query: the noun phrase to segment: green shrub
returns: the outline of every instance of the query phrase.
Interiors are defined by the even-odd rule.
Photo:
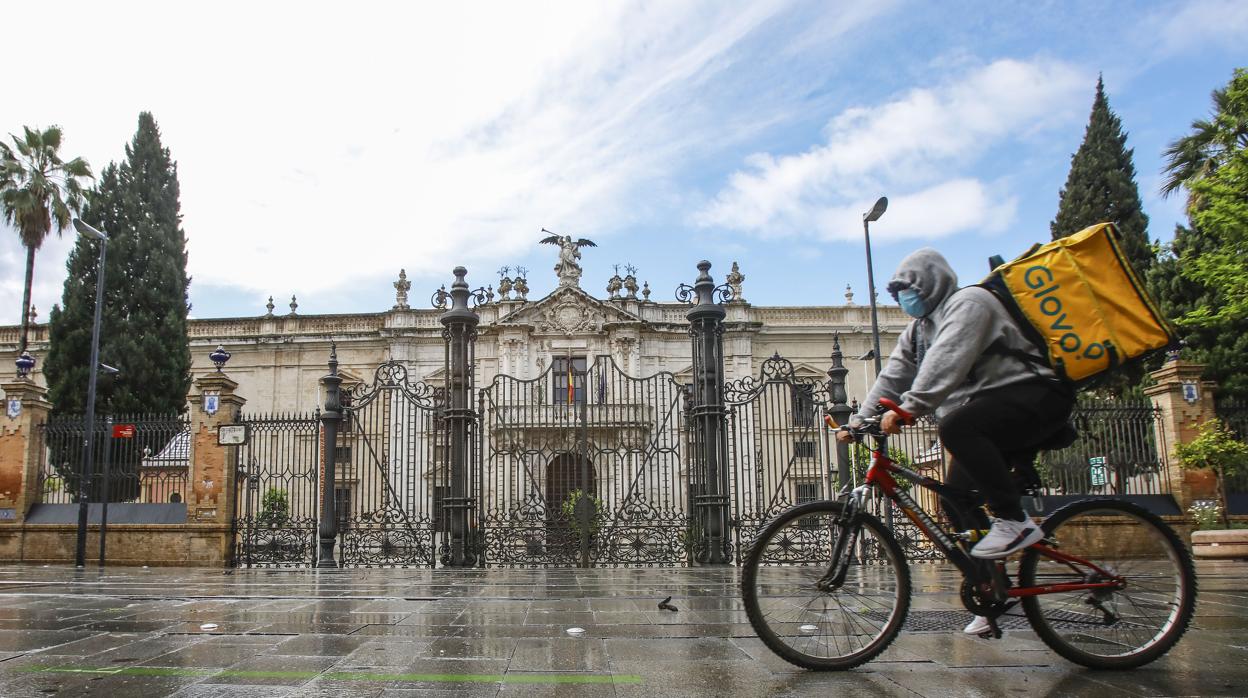
[[[270,488],[265,494],[261,503],[261,511],[256,519],[260,525],[276,528],[284,526],[289,520],[289,506],[288,495],[286,491],[278,488]]]

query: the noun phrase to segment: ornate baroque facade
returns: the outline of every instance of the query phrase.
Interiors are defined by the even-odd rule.
[[[404,363],[413,378],[433,382],[442,376],[445,351],[438,309],[413,307],[406,301],[410,285],[404,274],[396,284],[396,304],[389,310],[373,313],[324,315],[269,312],[260,316],[190,320],[189,335],[195,376],[214,370],[208,354],[220,344],[233,354],[226,371],[239,383],[238,394],[247,399],[246,413],[310,412],[322,402],[318,381],[325,373],[331,339],[337,344],[340,369],[347,383],[371,380],[375,367],[390,360]],[[496,299],[477,308],[481,318],[476,346],[475,385],[485,387],[500,374],[524,379],[538,376],[558,360],[610,356],[624,372],[640,378],[667,371],[686,383],[692,363],[686,303],[638,299],[632,273],[620,284],[608,283],[608,298],[597,298],[574,283],[563,283],[541,300]],[[838,333],[849,371],[846,382],[850,398],[862,399],[874,371],[870,360],[857,360],[871,349],[869,305],[854,304],[848,292],[846,304],[809,306],[757,306],[741,300],[728,303],[724,347],[727,378],[733,380],[756,374],[763,361],[776,354],[791,360],[801,376],[821,377],[828,367],[834,333]],[[886,356],[908,319],[896,306],[880,306],[881,346]],[[39,360],[33,378],[45,385],[41,368],[47,351],[47,325],[33,325],[29,350]],[[13,357],[19,335],[16,325],[0,327],[0,355]],[[727,282],[740,289],[743,283],[728,270],[713,270],[728,274]],[[480,285],[494,280],[470,277]]]

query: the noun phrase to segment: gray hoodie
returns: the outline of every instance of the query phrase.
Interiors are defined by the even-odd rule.
[[[935,414],[938,419],[982,391],[1003,387],[1040,377],[1056,379],[1054,372],[1045,365],[1029,363],[1013,356],[984,352],[995,340],[1001,346],[1041,357],[1038,350],[1023,334],[1002,303],[986,289],[975,286],[959,289],[956,275],[943,256],[934,249],[923,248],[907,256],[900,264],[892,280],[916,289],[931,310],[925,317],[911,321],[902,334],[856,417],[871,417],[878,413],[878,400],[883,396],[898,402],[902,409],[916,416]]]

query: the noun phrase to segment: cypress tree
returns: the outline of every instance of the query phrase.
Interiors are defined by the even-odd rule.
[[[1126,147],[1127,137],[1116,114],[1111,110],[1104,91],[1103,80],[1098,76],[1094,101],[1083,141],[1071,159],[1071,165],[1065,186],[1059,193],[1058,211],[1051,225],[1052,239],[1056,240],[1100,222],[1115,222],[1122,236],[1121,243],[1125,254],[1139,274],[1144,275],[1153,265],[1155,254],[1147,235],[1148,218],[1143,212],[1132,158],[1133,150]],[[1121,396],[1135,392],[1144,375],[1144,368],[1138,364],[1120,369],[1101,385],[1102,392]]]
[[[1133,162],[1133,150],[1126,147],[1127,136],[1122,130],[1121,121],[1110,108],[1104,91],[1103,80],[1098,77],[1094,102],[1082,144],[1073,155],[1066,185],[1059,193],[1058,213],[1051,224],[1052,239],[1056,240],[1100,222],[1109,221],[1116,223],[1121,233],[1124,250],[1138,273],[1143,274],[1152,266],[1155,255],[1147,236],[1148,217],[1143,213]]]
[[[82,219],[109,234],[100,349],[100,361],[120,369],[119,379],[101,376],[97,388],[100,401],[97,412],[106,408],[115,413],[183,413],[190,381],[190,356],[187,337],[188,289],[186,241],[181,224],[177,167],[161,143],[158,126],[150,113],[141,113],[137,132],[126,150],[126,160],[106,167],[83,212]],[[52,399],[58,414],[74,414],[84,412],[99,243],[80,238],[69,259],[61,307],[54,308],[50,318],[50,348],[46,366]]]

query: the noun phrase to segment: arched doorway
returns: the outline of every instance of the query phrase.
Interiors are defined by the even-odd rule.
[[[575,490],[581,490],[596,496],[596,473],[592,462],[587,463],[587,481],[582,483],[581,455],[565,452],[556,455],[547,463],[545,485],[545,496],[548,521],[564,519],[564,504]]]

